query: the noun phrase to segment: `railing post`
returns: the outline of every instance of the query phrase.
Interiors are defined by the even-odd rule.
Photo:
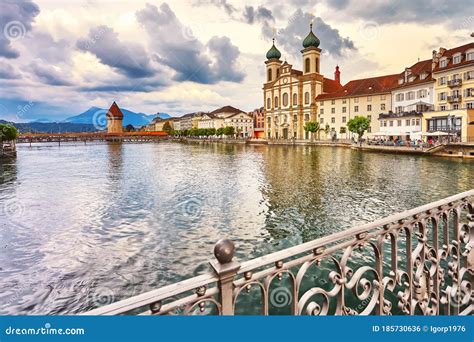
[[[210,263],[219,278],[219,284],[218,282],[220,296],[221,310],[221,315],[234,315],[233,281],[235,276],[240,268],[240,264],[236,261],[232,260],[234,256],[235,248],[233,242],[227,239],[221,239],[216,244],[214,248],[214,254],[217,260],[210,261]]]

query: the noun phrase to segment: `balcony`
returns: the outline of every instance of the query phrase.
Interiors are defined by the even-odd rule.
[[[453,196],[381,219],[338,232],[251,260],[243,261],[235,259],[235,245],[229,240],[219,240],[214,249],[215,260],[210,261],[210,270],[197,276],[89,311],[84,315],[115,315],[130,314],[153,315],[234,315],[245,309],[265,315],[283,314],[306,315],[474,315],[474,298],[472,294],[472,276],[474,272],[474,251],[472,237],[472,230],[474,226],[474,189]]]
[[[460,103],[462,98],[462,96],[460,95],[452,95],[447,97],[447,101],[450,103]]]
[[[447,83],[448,87],[452,88],[455,87],[460,87],[462,84],[462,79],[452,79],[454,80],[449,80]]]

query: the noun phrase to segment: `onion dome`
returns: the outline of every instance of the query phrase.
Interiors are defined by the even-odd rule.
[[[281,53],[276,47],[274,43],[274,38],[273,40],[273,44],[271,48],[269,50],[266,55],[266,57],[268,60],[271,59],[280,59],[281,57]]]
[[[318,37],[312,32],[312,22],[310,25],[310,32],[306,37],[303,42],[303,47],[305,48],[312,47],[316,47],[316,48],[320,45],[320,41]]]

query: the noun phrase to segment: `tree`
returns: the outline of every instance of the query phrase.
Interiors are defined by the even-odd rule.
[[[313,139],[313,133],[317,132],[320,130],[320,126],[318,122],[311,121],[307,122],[303,129],[307,132],[310,132],[311,136],[311,142]]]
[[[362,142],[362,136],[364,135],[365,131],[367,131],[370,126],[370,121],[368,118],[364,117],[357,116],[354,118],[349,120],[347,124],[349,131],[358,135],[358,140],[361,146]]]
[[[166,121],[163,126],[162,130],[167,133],[169,134],[172,130],[172,127],[169,121]]]
[[[234,135],[235,133],[235,128],[232,126],[226,126],[224,129],[224,135],[229,136]]]
[[[17,130],[13,125],[7,124],[0,124],[0,141],[12,141],[16,139],[18,135],[18,131]]]
[[[216,131],[217,136],[222,136],[224,133],[224,129],[222,126],[220,129],[219,127]]]

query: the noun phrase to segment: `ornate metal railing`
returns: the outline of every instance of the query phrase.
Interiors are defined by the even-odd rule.
[[[214,248],[215,260],[211,262],[213,271],[87,312],[86,315],[145,314],[159,315],[172,314],[217,314],[226,315],[241,314],[348,315],[389,314],[412,315],[472,315],[474,311],[474,291],[472,286],[474,275],[474,189],[469,191],[370,223],[362,225],[245,262],[234,261],[234,244],[228,240],[220,240]]]

